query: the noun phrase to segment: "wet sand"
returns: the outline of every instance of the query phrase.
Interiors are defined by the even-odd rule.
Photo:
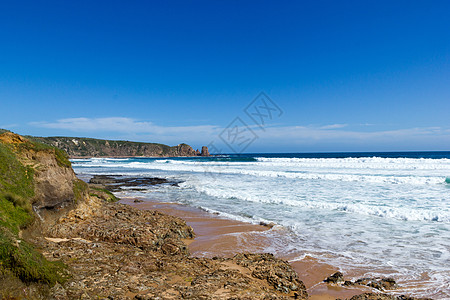
[[[192,255],[199,257],[210,257],[219,256],[230,257],[237,253],[244,252],[255,252],[257,253],[266,252],[271,240],[263,233],[271,228],[270,227],[261,225],[256,225],[222,218],[216,215],[194,208],[178,204],[170,203],[162,203],[155,201],[134,202],[134,199],[122,199],[121,202],[140,209],[149,210],[155,210],[184,219],[188,225],[192,227],[196,235],[195,239],[186,242]],[[311,299],[320,300],[324,299],[349,298],[370,290],[361,287],[353,288],[334,287],[323,283],[324,279],[338,270],[333,266],[318,262],[315,258],[307,257],[298,261],[291,261],[291,257],[280,257],[289,261],[299,276],[306,286]]]

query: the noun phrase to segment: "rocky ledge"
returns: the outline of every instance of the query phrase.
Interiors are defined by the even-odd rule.
[[[217,258],[211,259],[190,257],[184,240],[194,238],[193,230],[181,219],[153,211],[142,211],[120,203],[108,203],[99,197],[92,198],[62,217],[44,233],[45,237],[35,242],[40,244],[44,254],[48,260],[62,260],[68,267],[70,275],[68,281],[53,287],[51,294],[57,299],[96,299],[100,298],[119,299],[290,299],[307,299],[306,288],[286,261],[275,258],[270,254],[239,254],[232,258]]]
[[[345,280],[344,275],[340,272],[336,272],[325,279],[324,282],[325,282],[331,285],[347,287],[352,286],[365,286],[383,292],[390,290],[394,290],[398,287],[396,282],[394,279],[389,277],[385,278],[368,278],[368,277],[355,280],[356,281]],[[358,295],[354,296],[349,300],[433,300],[429,298],[418,298],[401,295],[399,296],[381,293],[372,293],[365,293]]]

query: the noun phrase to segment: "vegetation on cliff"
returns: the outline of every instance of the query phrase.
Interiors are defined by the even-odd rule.
[[[119,199],[111,192],[104,188],[94,187],[90,187],[90,196],[93,196],[103,200],[107,202],[117,202]]]
[[[53,284],[64,280],[61,263],[49,261],[29,243],[22,238],[22,231],[30,226],[37,217],[32,208],[34,203],[45,200],[37,199],[42,193],[37,185],[36,179],[39,174],[45,173],[47,166],[42,165],[36,157],[44,155],[52,156],[57,168],[70,169],[70,162],[66,154],[61,150],[42,144],[30,141],[20,136],[4,130],[0,137],[0,279],[2,285],[12,281],[16,278],[25,283],[34,282],[48,284]]]

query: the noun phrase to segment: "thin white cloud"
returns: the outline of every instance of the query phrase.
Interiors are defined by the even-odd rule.
[[[75,118],[61,119],[54,122],[34,122],[29,124],[39,127],[55,129],[64,129],[76,132],[106,132],[129,133],[140,133],[164,135],[184,134],[187,133],[194,132],[206,134],[211,134],[218,131],[217,126],[208,125],[192,126],[159,126],[147,121],[139,121],[131,118],[121,117],[93,118]]]
[[[333,124],[329,125],[321,126],[320,129],[338,129],[343,128],[348,126],[348,124]]]

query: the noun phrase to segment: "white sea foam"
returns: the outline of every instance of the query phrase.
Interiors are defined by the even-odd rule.
[[[427,169],[439,169],[443,168],[450,169],[450,159],[443,158],[439,159],[413,158],[392,158],[372,157],[354,158],[350,157],[346,158],[276,158],[256,157],[255,159],[260,162],[285,165],[290,164],[303,164],[311,166],[320,167],[324,166],[328,167],[332,166],[337,168],[348,167],[379,168],[381,167],[386,168]]]
[[[299,159],[295,159],[295,163],[272,163],[268,164],[248,163],[197,162],[189,161],[184,162],[180,161],[156,160],[149,163],[145,162],[123,162],[116,159],[111,161],[115,163],[107,164],[108,160],[102,159],[97,159],[90,161],[76,161],[77,167],[91,167],[137,169],[154,170],[194,172],[201,173],[234,174],[268,177],[280,177],[301,179],[308,180],[325,180],[359,182],[387,183],[400,184],[444,184],[446,179],[446,174],[450,173],[450,163],[446,164],[431,164],[426,167],[422,166],[416,161],[412,164],[406,165],[399,163],[386,163],[383,158],[384,165],[376,164],[371,161],[372,166],[364,164],[364,160],[358,158],[357,163],[343,164],[341,160],[337,163],[333,161],[337,159],[326,159],[318,160],[320,165],[308,164],[309,165],[298,164]],[[436,170],[436,172],[420,172],[420,170]],[[365,165],[358,168],[359,164]],[[411,169],[415,174],[411,174]]]
[[[336,202],[328,202],[317,200],[313,201],[303,200],[295,200],[287,198],[258,197],[244,191],[239,192],[226,190],[217,189],[204,185],[194,186],[197,191],[220,199],[227,198],[232,198],[244,201],[277,204],[286,206],[307,208],[313,210],[317,209],[322,210],[337,211],[361,214],[380,217],[390,218],[407,221],[433,221],[446,223],[450,223],[450,212],[441,210],[437,208],[433,210],[419,210],[413,207],[392,207],[380,206],[375,203],[371,204]]]

